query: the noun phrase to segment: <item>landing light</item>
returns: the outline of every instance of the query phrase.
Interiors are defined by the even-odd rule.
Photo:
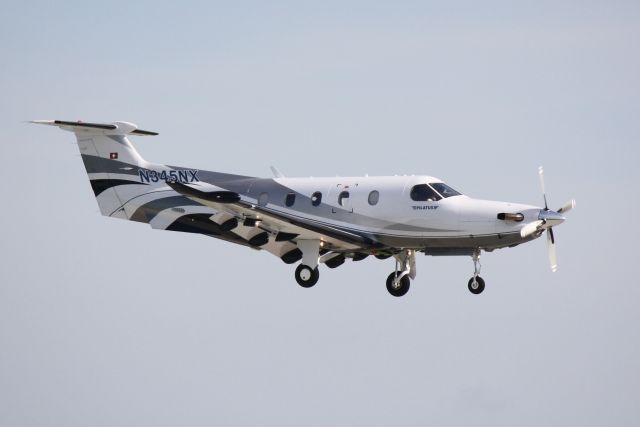
[[[245,226],[250,227],[254,227],[259,225],[261,221],[261,220],[254,218],[250,218],[248,217],[244,219],[243,224]]]

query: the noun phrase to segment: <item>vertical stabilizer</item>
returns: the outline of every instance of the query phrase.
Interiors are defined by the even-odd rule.
[[[136,125],[126,122],[116,122],[109,124],[74,122],[55,120],[39,120],[32,123],[56,126],[75,134],[82,159],[102,215],[132,220],[133,212],[128,212],[125,206],[127,202],[135,198],[139,198],[167,184],[163,181],[158,180],[154,182],[142,180],[140,170],[147,171],[166,167],[159,165],[154,165],[144,160],[129,140],[128,135],[158,135],[154,132],[139,130]]]

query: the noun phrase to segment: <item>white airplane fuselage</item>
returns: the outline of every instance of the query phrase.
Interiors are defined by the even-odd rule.
[[[533,237],[520,238],[520,231],[523,225],[538,219],[540,207],[515,203],[474,199],[464,195],[458,195],[437,200],[420,201],[412,200],[409,193],[414,185],[429,183],[442,183],[440,179],[428,176],[394,176],[366,177],[305,178],[277,178],[272,180],[284,187],[311,198],[314,193],[320,193],[322,197],[321,204],[330,206],[331,210],[314,208],[309,200],[297,201],[290,208],[283,204],[286,195],[279,193],[272,195],[267,191],[261,191],[268,186],[256,184],[257,190],[247,189],[255,204],[260,202],[260,194],[268,193],[263,208],[286,214],[299,215],[311,220],[341,228],[355,233],[369,235],[381,244],[396,247],[418,249],[428,248],[435,254],[442,248],[445,254],[454,254],[451,249],[458,248],[465,254],[472,248],[481,247],[486,250],[509,246],[531,240]],[[496,215],[503,213],[519,212],[524,216],[519,221],[499,220]],[[348,201],[341,203],[339,197],[344,190],[349,193]],[[374,191],[378,193],[377,203],[370,203],[369,195]]]
[[[439,179],[427,175],[413,176],[309,178],[287,178],[274,169],[275,178],[261,178],[153,163],[144,160],[129,140],[128,136],[150,136],[158,133],[138,129],[136,125],[127,122],[91,123],[54,120],[40,120],[35,123],[60,127],[75,134],[82,159],[101,213],[105,216],[148,224],[155,229],[199,234],[271,253],[287,264],[299,263],[295,273],[295,280],[304,288],[315,286],[319,277],[318,267],[323,264],[329,268],[337,268],[347,260],[360,261],[371,255],[381,259],[395,257],[396,267],[386,280],[387,290],[395,297],[407,294],[410,280],[416,278],[416,254],[421,252],[427,255],[468,255],[474,260],[474,273],[468,283],[469,290],[476,295],[486,287],[480,273],[479,257],[482,251],[514,246],[537,238],[546,231],[550,266],[553,271],[557,268],[553,227],[565,221],[564,213],[576,206],[573,199],[556,211],[548,209],[546,199],[544,208],[524,204],[473,199],[453,189]],[[541,167],[539,173],[543,196],[545,194],[543,172]]]

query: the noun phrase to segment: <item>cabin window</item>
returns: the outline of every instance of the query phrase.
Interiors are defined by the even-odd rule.
[[[350,196],[348,191],[343,191],[339,194],[338,199],[338,201],[339,205],[344,207],[345,206],[347,205]]]
[[[430,187],[426,184],[420,184],[414,186],[411,190],[410,195],[411,199],[415,201],[436,201],[442,198]]]
[[[313,206],[319,206],[322,200],[322,193],[320,192],[314,192],[311,197],[311,202]]]
[[[260,194],[258,200],[258,205],[261,206],[266,206],[268,201],[268,193],[264,192]]]
[[[288,207],[290,207],[294,205],[296,196],[295,193],[288,193],[286,196],[285,201],[285,205]]]
[[[379,192],[376,190],[374,190],[370,192],[368,198],[368,203],[373,206],[377,204],[379,200]]]

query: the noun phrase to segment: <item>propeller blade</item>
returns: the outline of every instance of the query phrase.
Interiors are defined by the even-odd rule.
[[[576,204],[575,199],[572,199],[559,209],[558,210],[557,212],[559,213],[563,213],[567,212],[572,209],[576,207]]]
[[[545,204],[545,210],[548,210],[548,206],[547,201],[545,188],[544,175],[543,167],[539,165],[539,170],[538,170],[541,188],[542,191]]]
[[[521,237],[524,238],[536,232],[540,226],[544,224],[544,221],[540,220],[538,220],[525,225],[520,231]]]
[[[548,228],[547,231],[547,243],[548,253],[550,265],[552,272],[557,272],[557,260],[556,253],[555,240],[552,228]]]

